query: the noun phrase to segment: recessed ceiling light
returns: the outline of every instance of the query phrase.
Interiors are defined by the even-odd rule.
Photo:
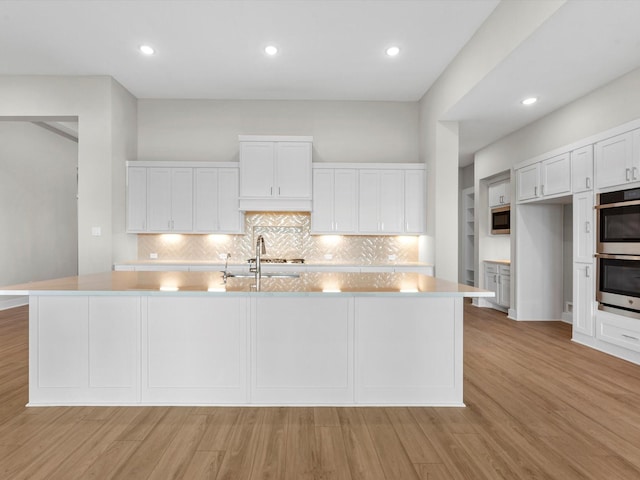
[[[278,48],[272,45],[268,45],[270,46],[265,47],[265,53],[271,56],[276,55],[278,52]]]
[[[139,47],[139,49],[143,54],[148,55],[152,55],[156,52],[155,51],[151,46],[147,45],[143,45]]]
[[[531,105],[537,102],[538,99],[535,97],[530,97],[525,99],[520,102],[524,105]]]
[[[386,54],[389,56],[396,56],[398,55],[400,51],[399,47],[395,46],[392,46],[386,49]]]

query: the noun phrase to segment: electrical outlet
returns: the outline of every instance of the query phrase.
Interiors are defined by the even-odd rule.
[[[227,254],[225,253],[219,253],[218,256],[219,259],[222,260],[226,260],[227,258]]]
[[[393,254],[389,255],[388,256],[388,260],[391,261],[395,261],[397,259],[397,255]]]
[[[333,254],[329,253],[325,254],[324,255],[324,259],[327,260],[332,260],[333,258]]]
[[[92,236],[101,236],[101,227],[97,226],[95,226],[91,228],[91,232]]]
[[[150,259],[158,259],[158,253],[150,253]]]

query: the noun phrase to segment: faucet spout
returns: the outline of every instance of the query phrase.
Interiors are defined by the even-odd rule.
[[[261,276],[261,255],[266,253],[266,248],[264,239],[262,235],[259,235],[256,240],[256,247],[255,270],[254,269],[255,274],[256,286],[257,290],[260,290]]]

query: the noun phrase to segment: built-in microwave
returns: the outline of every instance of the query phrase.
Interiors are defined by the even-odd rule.
[[[510,206],[504,206],[491,209],[491,234],[510,234]]]

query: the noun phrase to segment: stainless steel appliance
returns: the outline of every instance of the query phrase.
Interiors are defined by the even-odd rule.
[[[633,189],[600,194],[598,196],[598,203],[596,207],[598,215],[597,253],[640,255],[640,188]]]
[[[596,298],[599,303],[599,309],[637,318],[640,318],[640,255],[627,255],[597,254],[598,269]]]
[[[491,209],[491,234],[510,234],[510,206],[503,207],[499,207]]]
[[[599,194],[597,208],[597,283],[596,298],[600,309],[640,319],[640,188]]]

